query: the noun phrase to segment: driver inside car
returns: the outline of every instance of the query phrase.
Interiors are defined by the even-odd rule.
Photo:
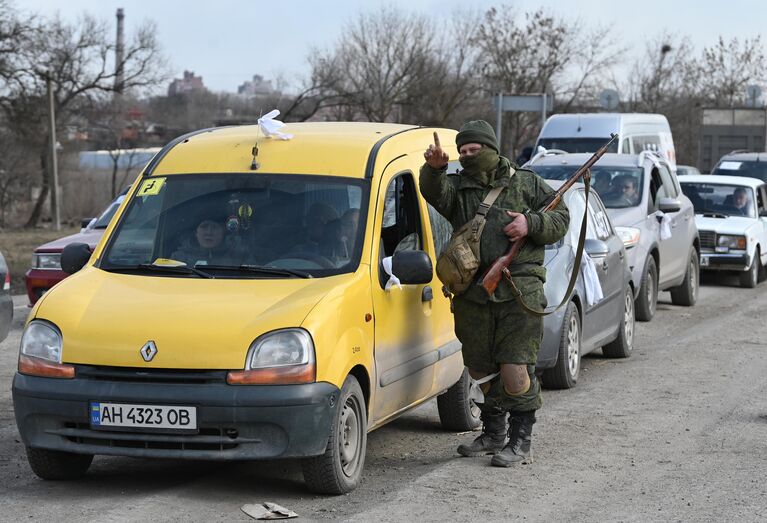
[[[183,241],[177,250],[172,253],[171,259],[183,262],[190,267],[197,265],[226,265],[234,263],[232,253],[225,241],[226,230],[225,223],[228,215],[223,211],[213,208],[202,210],[195,221],[197,225],[192,236]]]

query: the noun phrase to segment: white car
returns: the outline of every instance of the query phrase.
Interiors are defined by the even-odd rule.
[[[739,271],[741,286],[752,288],[767,277],[767,188],[764,182],[755,178],[715,175],[688,175],[679,180],[684,193],[693,202],[700,238],[701,250],[700,269],[711,271]]]

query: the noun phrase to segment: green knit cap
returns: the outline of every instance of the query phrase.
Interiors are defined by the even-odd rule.
[[[468,143],[477,143],[485,145],[499,152],[499,147],[496,136],[492,127],[489,123],[483,120],[468,121],[460,128],[459,132],[456,136],[456,144],[458,148]]]

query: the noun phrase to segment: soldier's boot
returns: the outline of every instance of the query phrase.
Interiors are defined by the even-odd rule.
[[[509,423],[509,441],[500,453],[494,455],[491,460],[491,465],[501,467],[509,467],[522,464],[528,464],[533,462],[531,443],[533,425],[536,420],[535,415],[535,411],[527,412],[511,412]]]
[[[491,409],[483,409],[481,413],[481,417],[483,425],[481,434],[477,437],[469,444],[462,444],[457,448],[457,452],[463,456],[468,457],[477,457],[500,452],[504,447],[507,431],[506,412],[497,408]]]

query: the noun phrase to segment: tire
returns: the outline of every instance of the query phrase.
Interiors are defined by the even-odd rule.
[[[471,400],[480,401],[484,399],[479,387],[469,375],[468,369],[464,368],[461,378],[445,392],[437,397],[437,403],[440,421],[442,426],[445,430],[459,432],[471,431],[479,427],[481,423],[479,408]]]
[[[759,277],[759,267],[760,263],[759,259],[757,255],[755,255],[750,266],[749,266],[748,270],[739,274],[740,286],[746,288],[753,288],[757,285]]]
[[[557,361],[554,367],[543,371],[542,380],[545,387],[552,389],[568,389],[574,387],[579,377],[581,354],[581,322],[577,307],[574,303],[570,302],[566,309],[559,346]]]
[[[309,491],[320,494],[343,494],[354,490],[360,482],[365,459],[367,435],[367,414],[363,392],[356,378],[350,375],[346,379],[340,393],[337,408],[334,414],[327,446],[323,455],[303,459],[301,463],[304,478]]]
[[[698,295],[700,278],[699,259],[697,251],[693,248],[691,251],[687,269],[683,283],[677,287],[671,289],[671,298],[673,304],[683,306],[692,306],[696,303]]]
[[[648,258],[644,274],[641,281],[640,292],[635,301],[635,315],[637,320],[642,321],[651,321],[657,309],[658,287],[658,274],[655,259],[650,255]]]
[[[633,349],[633,345],[635,322],[635,314],[633,292],[632,288],[628,286],[625,293],[624,300],[624,309],[621,326],[617,338],[611,342],[602,347],[603,355],[608,358],[629,358]]]
[[[26,452],[28,461],[31,468],[36,475],[42,479],[49,480],[73,480],[84,476],[91,464],[94,456],[90,454],[80,454],[46,449],[27,447]]]
[[[758,261],[758,268],[759,266],[758,275],[758,282],[766,281],[767,277],[767,267],[761,263],[761,256],[759,247],[757,247],[755,256]]]

